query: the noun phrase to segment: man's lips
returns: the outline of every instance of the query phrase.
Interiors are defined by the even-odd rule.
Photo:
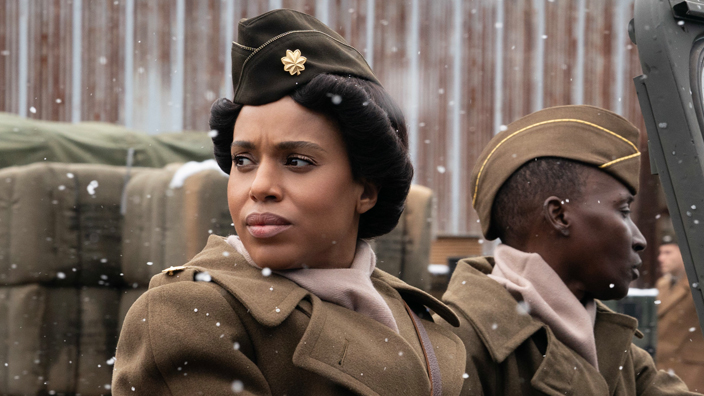
[[[256,238],[270,238],[290,228],[292,225],[288,220],[280,216],[270,213],[252,213],[246,217],[245,222],[247,229],[252,236]]]
[[[640,272],[639,274],[639,269],[642,265],[642,262],[640,262],[632,266],[633,281],[639,278]]]

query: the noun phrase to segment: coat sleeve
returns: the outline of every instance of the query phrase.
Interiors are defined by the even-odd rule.
[[[116,396],[142,394],[167,395],[230,394],[239,392],[244,395],[271,395],[266,379],[256,365],[250,340],[240,319],[221,293],[225,291],[210,282],[177,282],[150,289],[135,302],[126,316],[117,348],[111,393]]]
[[[678,376],[657,369],[651,356],[644,350],[631,343],[631,356],[633,360],[634,370],[636,377],[636,394],[642,396],[671,395],[701,395],[698,393],[690,392],[684,382]]]

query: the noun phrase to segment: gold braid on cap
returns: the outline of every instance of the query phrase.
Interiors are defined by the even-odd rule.
[[[635,151],[635,153],[606,163],[599,166],[602,169],[621,161],[636,157],[641,155],[636,146],[631,141],[607,129],[593,123],[587,121],[576,119],[557,119],[553,120],[548,120],[527,126],[511,134],[505,138],[494,147],[482,164],[478,173],[472,201],[472,206],[475,207],[479,182],[484,168],[491,157],[498,148],[509,139],[529,129],[539,126],[559,122],[574,122],[584,124],[598,129],[614,136],[629,144]]]

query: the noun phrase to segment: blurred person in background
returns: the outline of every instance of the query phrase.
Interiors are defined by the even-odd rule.
[[[677,375],[694,391],[704,392],[704,339],[695,307],[681,252],[673,233],[669,233],[663,237],[663,241],[659,248],[658,261],[662,276],[657,282],[656,286],[659,292],[658,297],[659,303],[657,313],[658,317],[657,330],[656,361],[658,368]]]

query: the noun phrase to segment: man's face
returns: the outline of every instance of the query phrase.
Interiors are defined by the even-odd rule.
[[[682,256],[678,245],[670,242],[669,244],[661,245],[659,249],[658,261],[662,274],[669,274],[678,277],[684,274],[684,265]]]
[[[585,182],[581,198],[565,204],[565,219],[570,222],[570,277],[586,295],[605,300],[623,298],[627,293],[630,282],[638,278],[639,274],[638,269],[643,262],[637,253],[645,248],[646,242],[642,234],[632,220],[630,214],[630,207],[633,197],[625,186],[615,178],[595,168],[588,168],[584,175]]]

